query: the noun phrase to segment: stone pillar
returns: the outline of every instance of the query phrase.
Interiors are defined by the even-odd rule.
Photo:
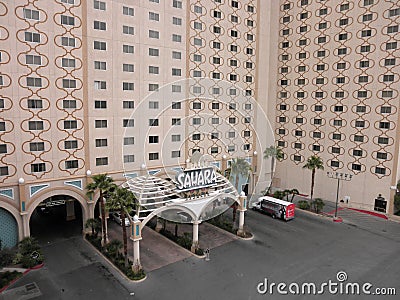
[[[242,191],[239,197],[239,202],[240,202],[238,210],[239,210],[239,225],[237,233],[237,235],[242,236],[244,235],[244,223],[245,211],[247,210],[246,207],[247,198],[244,192]]]
[[[70,199],[66,201],[66,219],[67,221],[74,220],[76,219],[75,212],[75,208],[74,204],[75,200],[71,199]]]
[[[130,239],[132,240],[133,244],[133,259],[134,257],[132,268],[133,272],[137,273],[142,267],[141,268],[140,257],[140,240],[142,239],[141,232],[141,221],[139,220],[137,215],[133,216],[133,221],[131,225],[131,234]]]
[[[198,230],[200,222],[201,221],[194,221],[193,224],[193,234],[191,250],[194,254],[195,252],[199,245]]]
[[[30,235],[30,231],[29,222],[28,213],[26,212],[21,212],[20,214],[22,217],[23,233],[23,237],[29,237]]]
[[[251,174],[251,185],[249,189],[249,192],[251,195],[256,193],[257,174],[257,155],[258,155],[257,151],[254,151],[253,154],[252,160],[252,164],[251,169],[252,167]]]
[[[106,239],[104,242],[103,231],[102,234],[102,245],[105,245],[109,243],[108,232],[108,221],[107,223],[108,216],[108,212],[106,209],[105,214],[105,233]],[[100,218],[101,219],[102,219],[101,206],[99,202]],[[103,199],[98,200],[100,201],[104,201],[104,197]]]

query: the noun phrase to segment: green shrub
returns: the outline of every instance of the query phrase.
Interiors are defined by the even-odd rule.
[[[23,273],[15,271],[9,272],[11,271],[7,271],[5,272],[0,273],[0,289],[6,286],[12,281],[17,278],[21,277]]]
[[[32,237],[26,237],[19,242],[18,247],[18,253],[15,258],[13,262],[20,263],[21,263],[24,268],[30,268],[39,264],[43,262],[44,260],[40,247],[36,239]],[[37,255],[32,255],[35,254]]]
[[[322,210],[325,204],[321,198],[317,198],[312,202],[312,206],[315,212],[318,213]]]
[[[9,265],[12,264],[13,261],[15,257],[15,252],[8,248],[3,248],[5,249],[0,250],[0,269]]]
[[[146,276],[144,270],[140,268],[138,272],[134,272],[130,267],[126,274],[131,280],[138,280],[142,279]]]
[[[298,206],[299,208],[304,210],[308,210],[310,209],[310,205],[308,201],[304,200],[300,200],[299,202],[298,200]]]
[[[195,250],[195,254],[200,256],[204,255],[204,250],[202,248],[198,248],[196,249]]]

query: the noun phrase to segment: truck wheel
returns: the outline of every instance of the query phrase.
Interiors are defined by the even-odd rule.
[[[272,214],[272,218],[275,219],[276,217],[276,215],[274,214]]]

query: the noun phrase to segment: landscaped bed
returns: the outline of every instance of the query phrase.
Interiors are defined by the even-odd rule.
[[[10,283],[19,278],[23,275],[23,273],[16,271],[7,271],[3,272],[0,272],[0,290],[5,287],[9,285]]]

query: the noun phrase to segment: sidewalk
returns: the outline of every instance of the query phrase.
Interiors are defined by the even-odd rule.
[[[168,265],[185,259],[194,255],[188,250],[183,248],[147,226],[144,227],[142,234],[143,239],[140,242],[140,260],[145,271],[148,272],[161,268]],[[205,249],[207,248],[212,249],[233,241],[238,239],[238,237],[217,228],[205,222],[204,222],[199,225],[199,244],[201,248]],[[119,225],[112,221],[108,221],[108,230],[109,240],[117,239],[122,240],[122,229]],[[178,235],[181,236],[186,232],[192,236],[192,224],[178,224]],[[127,230],[128,244],[128,255],[131,260],[133,260],[133,244],[129,237],[129,230]],[[167,230],[173,233],[175,232],[175,224],[168,223],[166,227]]]

